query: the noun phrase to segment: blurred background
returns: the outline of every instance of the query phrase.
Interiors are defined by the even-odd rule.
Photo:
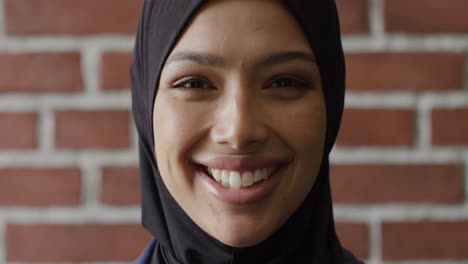
[[[135,31],[142,0],[0,0],[0,263],[126,263],[138,256],[151,237],[140,225],[137,139],[131,116],[130,86],[128,72]],[[338,143],[332,154],[331,179],[338,233],[344,245],[369,263],[406,263],[468,264],[468,21],[466,0],[337,0],[341,19],[343,39],[347,62],[347,87],[346,108]]]

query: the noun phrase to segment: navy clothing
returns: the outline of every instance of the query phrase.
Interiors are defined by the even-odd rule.
[[[154,238],[146,247],[141,254],[132,264],[150,264],[151,257],[153,254],[154,249],[155,247],[156,241]]]

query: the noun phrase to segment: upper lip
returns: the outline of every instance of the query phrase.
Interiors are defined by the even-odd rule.
[[[215,156],[201,160],[196,160],[195,163],[203,165],[209,168],[221,170],[244,171],[260,169],[272,167],[286,163],[288,159],[277,157],[262,156],[248,155],[224,155],[220,156]]]

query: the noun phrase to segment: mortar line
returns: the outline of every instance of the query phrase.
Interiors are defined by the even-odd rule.
[[[358,92],[350,91],[346,93],[345,103],[345,107],[362,108],[411,108],[415,105],[416,97],[414,93],[410,92],[386,92],[382,93],[368,92]]]
[[[441,50],[452,51],[456,50],[465,52],[468,48],[468,34],[426,34],[422,35],[394,33],[388,34],[382,29],[381,35],[377,38],[372,35],[343,35],[342,39],[345,49],[355,42],[358,50],[407,50],[431,50],[436,51]],[[114,51],[131,52],[134,44],[134,36],[95,36],[91,37],[53,36],[10,36],[0,43],[0,49],[5,50],[15,50],[20,51],[29,50],[33,51],[58,50],[68,51],[73,50],[77,51],[81,50],[85,47],[94,47],[101,50]],[[382,1],[380,0],[367,0],[370,1]]]
[[[463,69],[464,76],[462,85],[462,89],[466,92],[468,92],[468,52],[466,52],[464,58],[464,71]]]
[[[439,107],[468,106],[468,93],[465,91],[451,91],[442,93],[438,92],[428,91],[423,93],[407,92],[361,92],[349,91],[346,95],[345,107],[364,108],[412,108],[417,104],[435,106]]]
[[[6,246],[7,248],[6,239],[6,224],[7,222],[3,219],[2,218],[0,214],[1,219],[0,217],[0,263],[6,263],[6,257],[7,259],[6,252]]]
[[[418,35],[390,34],[383,32],[380,36],[376,37],[372,35],[344,35],[342,39],[345,51],[361,51],[365,52],[376,51],[444,51],[453,52],[455,51],[464,52],[468,50],[468,34],[436,34]],[[130,36],[99,36],[87,38],[83,37],[41,36],[25,37],[9,36],[0,42],[0,50],[13,51],[81,51],[87,47],[92,47],[101,50],[112,51],[131,52],[133,47],[134,38]],[[382,1],[380,0],[368,0],[371,1]]]
[[[117,150],[101,151],[85,150],[87,151],[61,150],[56,150],[50,153],[44,153],[40,151],[0,151],[0,167],[27,166],[40,166],[59,167],[62,165],[77,166],[80,158],[84,155],[88,156],[93,159],[96,164],[112,164],[116,163],[121,164],[135,164],[138,159],[137,152],[126,149],[121,151]]]
[[[468,149],[464,148],[457,149],[437,147],[431,148],[431,152],[404,148],[388,148],[384,149],[378,148],[350,148],[337,147],[332,152],[331,159],[332,163],[349,164],[361,163],[370,164],[407,164],[432,163],[436,164],[455,163],[463,163],[466,155],[468,155]],[[88,156],[93,159],[96,164],[109,163],[122,163],[131,164],[138,161],[137,151],[126,149],[106,150],[89,149],[85,150],[57,150],[52,153],[45,153],[37,150],[31,151],[0,151],[0,166],[18,165],[27,164],[51,165],[63,163],[72,164],[76,164],[77,159],[83,156]]]
[[[53,149],[55,134],[55,122],[52,110],[48,107],[43,104],[38,112],[39,117],[38,122],[39,122],[38,126],[39,150],[46,153],[52,153]]]
[[[455,92],[448,92],[444,94],[446,95],[439,95],[436,93],[426,93],[421,95],[422,100],[429,104],[434,108],[439,107],[463,107],[468,106],[468,93],[464,91],[459,91]]]
[[[84,87],[84,93],[94,95],[99,94],[98,88],[100,84],[99,83],[99,69],[101,52],[95,47],[91,45],[86,45],[81,51],[81,68],[82,76]]]
[[[9,222],[26,224],[31,223],[73,224],[94,223],[139,223],[140,219],[140,207],[136,205],[132,206],[95,206],[94,208],[74,207],[49,207],[45,208],[27,207],[11,207],[7,209],[0,209],[0,213],[4,212],[8,212],[6,218]]]
[[[81,170],[81,204],[83,208],[96,208],[98,199],[98,192],[100,188],[100,173],[96,165],[91,162],[92,156],[88,155],[81,155],[78,160],[79,165]]]
[[[100,166],[96,164],[94,164],[94,174],[93,185],[94,183],[93,189],[95,197],[94,204],[95,208],[99,208],[105,206],[101,201],[102,183],[102,176],[103,178],[102,171],[102,166]]]
[[[30,223],[38,222],[57,223],[81,223],[93,221],[106,223],[107,222],[117,223],[128,222],[137,223],[140,219],[140,206],[136,204],[131,206],[114,206],[102,205],[91,207],[49,207],[45,208],[29,207],[10,207],[0,209],[0,214],[3,214],[5,219],[11,222]],[[387,221],[418,221],[422,220],[445,221],[468,221],[468,211],[464,211],[463,205],[404,205],[391,205],[377,204],[372,206],[349,206],[345,209],[343,205],[336,205],[334,210],[337,221],[352,221],[367,222],[373,217]]]
[[[103,35],[99,36],[84,37],[62,36],[46,36],[42,35],[40,36],[10,36],[0,43],[0,49],[10,51],[51,51],[55,52],[60,51],[80,51],[87,47],[91,47],[101,49],[130,52],[133,49],[134,37],[128,36],[107,36]]]
[[[38,111],[43,106],[54,110],[79,109],[103,109],[110,110],[108,109],[129,110],[131,106],[130,94],[127,90],[122,92],[114,92],[107,94],[95,94],[97,95],[82,93],[75,95],[51,94],[34,95],[32,94],[18,94],[0,95],[0,111],[10,111],[13,109],[23,109]]]
[[[464,179],[463,177],[464,183],[464,196],[465,194],[464,204],[467,211],[468,211],[468,157],[465,158],[464,167]]]
[[[439,221],[441,220],[468,221],[468,213],[465,209],[466,206],[458,204],[454,205],[438,204],[423,204],[415,205],[395,204],[391,205],[381,204],[377,204],[373,205],[351,206],[340,205],[336,205],[336,219],[342,219],[362,221],[371,217],[375,214],[385,221],[411,221],[430,220]]]
[[[378,40],[381,40],[385,34],[383,4],[382,0],[367,0],[368,14],[367,18],[368,20],[369,25],[369,30],[372,37]]]
[[[425,151],[429,151],[431,147],[431,133],[432,135],[431,126],[431,118],[430,120],[431,107],[428,102],[423,100],[419,97],[416,104],[416,116],[415,114],[416,121],[416,130],[415,128],[416,136],[416,147],[421,150]]]
[[[377,38],[370,36],[343,36],[343,44],[345,52],[379,52],[377,51],[396,52],[412,51],[419,52],[436,52],[440,51],[451,52],[465,52],[468,48],[468,36],[464,35],[423,35],[419,36],[396,34],[384,34]]]
[[[56,110],[56,108],[61,109],[106,109],[110,108],[131,110],[131,95],[129,91],[117,91],[97,94],[96,95],[88,94],[67,95],[56,93],[38,95],[30,94],[8,94],[0,95],[0,111],[10,111],[18,109],[22,109],[38,111],[43,106]],[[453,91],[442,94],[435,92],[427,92],[419,95],[412,92],[362,92],[348,91],[346,98],[346,106],[363,108],[370,107],[386,107],[390,108],[413,107],[418,101],[422,100],[436,106],[468,106],[468,93],[464,91]]]
[[[409,148],[393,149],[385,148],[387,149],[377,148],[349,148],[337,147],[331,152],[331,163],[341,163],[352,164],[357,163],[374,164],[378,163],[393,164],[411,164],[426,163],[428,162],[440,164],[449,163],[458,163],[463,162],[462,155],[468,150],[464,149],[451,149],[449,150],[441,148],[431,148],[431,151],[423,151]]]
[[[381,230],[382,221],[376,214],[372,214],[370,217],[369,226],[368,224],[369,232],[369,260],[374,263],[378,263],[382,260],[381,255],[381,243],[382,245],[381,237],[382,239]]]
[[[0,0],[0,42],[2,42],[6,37],[6,27],[5,2],[4,0]]]

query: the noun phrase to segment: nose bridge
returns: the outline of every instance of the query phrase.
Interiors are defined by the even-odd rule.
[[[247,133],[254,128],[258,124],[256,119],[258,112],[253,111],[254,104],[255,101],[249,93],[243,89],[239,89],[240,91],[233,95],[230,101],[229,105],[228,110],[232,124],[232,128],[234,132],[243,133]]]
[[[215,126],[215,141],[218,143],[222,143],[229,144],[232,148],[241,149],[256,142],[258,143],[262,142],[266,139],[267,133],[264,121],[265,121],[259,108],[259,102],[253,92],[244,85],[237,84],[237,85],[225,93],[223,100],[220,101],[219,114]]]

